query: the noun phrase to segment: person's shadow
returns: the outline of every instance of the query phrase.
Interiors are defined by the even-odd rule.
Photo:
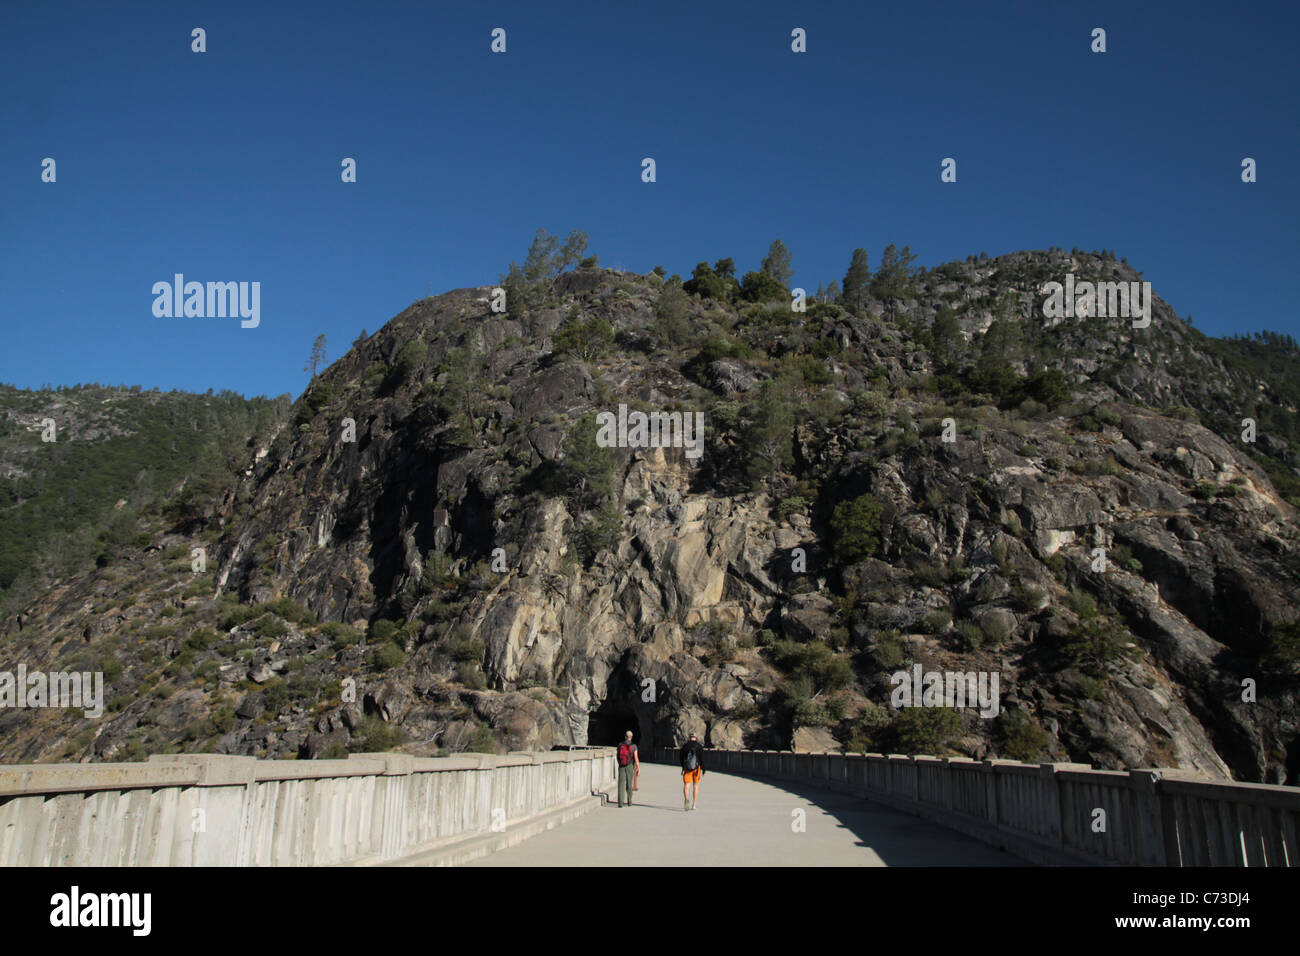
[[[671,806],[663,806],[640,802],[634,802],[628,806],[638,808],[659,810],[673,812],[683,812]],[[618,809],[617,802],[613,801],[607,805]]]

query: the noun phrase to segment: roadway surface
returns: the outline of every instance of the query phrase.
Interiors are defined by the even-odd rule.
[[[996,848],[924,820],[849,796],[795,783],[706,772],[696,810],[684,812],[680,770],[671,766],[643,764],[633,806],[618,809],[616,787],[609,788],[609,802],[570,822],[465,865],[478,866],[1023,866],[1028,864]]]

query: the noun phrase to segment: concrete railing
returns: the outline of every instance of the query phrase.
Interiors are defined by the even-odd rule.
[[[251,757],[198,755],[154,756],[147,763],[25,765],[0,767],[0,866],[253,866],[460,862],[528,837],[598,804],[591,794],[613,785],[616,775],[612,748],[579,751],[420,758],[396,754],[357,754],[343,760],[259,760]]]
[[[1300,788],[1214,781],[1171,770],[1101,771],[1084,764],[1026,764],[1015,761],[872,754],[845,754],[710,750],[705,752],[704,769],[803,782],[857,795],[929,819],[1033,861],[1050,864],[1079,863],[1144,866],[1300,866]],[[677,749],[656,749],[656,760],[677,763]]]

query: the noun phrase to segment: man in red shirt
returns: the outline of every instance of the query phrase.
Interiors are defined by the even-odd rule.
[[[639,771],[639,758],[637,745],[632,742],[633,732],[629,729],[625,735],[625,739],[618,746],[616,757],[618,766],[618,806],[632,805],[632,794],[636,775]]]

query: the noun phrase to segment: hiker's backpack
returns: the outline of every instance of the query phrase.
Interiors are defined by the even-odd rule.
[[[626,742],[619,743],[617,754],[618,766],[625,766],[632,762],[632,745]]]
[[[694,748],[691,748],[687,750],[685,768],[688,771],[694,771],[698,765],[696,752]]]

